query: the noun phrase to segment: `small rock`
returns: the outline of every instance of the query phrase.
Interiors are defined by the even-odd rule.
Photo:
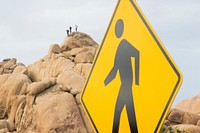
[[[194,125],[188,124],[178,124],[180,125],[175,125],[171,127],[174,129],[178,128],[179,130],[193,133],[200,133],[200,127]]]
[[[12,65],[16,64],[17,60],[14,58],[12,58],[12,59],[6,62],[3,67],[9,69]]]
[[[3,62],[6,62],[12,60],[9,58],[5,58],[7,59],[3,59]]]
[[[3,73],[5,74],[9,74],[13,72],[13,70],[8,69],[4,69]]]
[[[57,54],[61,53],[61,49],[59,45],[57,44],[52,44],[49,49],[48,56],[51,57],[52,53]]]
[[[27,91],[30,95],[36,95],[42,92],[46,89],[54,85],[55,85],[56,81],[56,79],[54,78],[50,78],[52,79],[41,80],[43,81],[35,82],[33,83],[28,86]]]
[[[172,109],[174,110],[171,110],[167,118],[170,122],[171,122],[180,123],[178,124],[182,123],[183,119],[184,112],[180,110],[176,109]]]
[[[90,63],[85,63],[84,65],[83,63],[82,70],[82,76],[83,74],[85,78],[87,78],[89,74],[92,67],[92,64]]]
[[[199,119],[200,121],[200,116],[198,115],[187,112],[186,112],[183,117],[183,120],[182,124],[191,124],[196,125],[198,121]]]
[[[79,63],[75,65],[74,70],[79,73],[81,74],[82,73],[82,69],[83,63]]]
[[[70,93],[74,95],[75,95],[81,92],[83,86],[85,81],[85,78],[76,72],[72,70],[66,70],[60,74],[57,79],[57,83],[62,85],[63,89],[63,90],[68,91],[70,90]]]
[[[80,98],[80,94],[77,94],[75,98],[78,105],[81,104]]]
[[[20,66],[22,65],[18,66],[14,69],[13,73],[19,73],[23,74],[28,75],[28,69],[24,66]]]
[[[94,58],[94,56],[89,52],[83,52],[78,54],[77,54],[74,60],[76,64],[77,63],[92,63]]]
[[[170,126],[170,124],[171,124],[169,120],[165,120],[164,123],[165,126]]]
[[[67,59],[68,58],[71,57],[70,51],[64,51],[63,53]]]
[[[69,51],[73,49],[73,48],[77,48],[81,47],[81,43],[80,45],[79,42],[77,40],[72,37],[69,37],[65,38],[61,45],[61,50],[62,52],[67,51]]]

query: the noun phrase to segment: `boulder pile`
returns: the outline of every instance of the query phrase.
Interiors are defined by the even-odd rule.
[[[165,121],[165,125],[167,126],[171,126],[172,128],[176,129],[176,128],[182,131],[185,131],[193,133],[200,133],[200,95],[198,95],[190,99],[186,100],[184,100],[178,104],[177,104],[175,108],[170,111]]]
[[[0,63],[0,75],[5,74],[17,73],[18,72],[22,70],[23,69],[24,71],[25,65],[21,63],[17,63],[17,59],[13,58],[12,59],[8,58],[6,59],[5,59],[1,62]]]
[[[4,59],[0,64],[0,133],[5,133],[9,132],[16,133],[94,133],[93,129],[80,103],[80,94],[86,79],[90,71],[92,64],[98,45],[91,37],[84,33],[78,32],[74,32],[67,36],[61,44],[52,44],[49,48],[48,54],[36,62],[27,66],[21,63],[17,63],[17,59],[14,58],[10,59]],[[165,125],[171,128],[193,133],[200,133],[200,95],[196,95],[193,99],[185,100],[180,103],[173,109],[169,113],[165,121]]]
[[[80,103],[80,93],[91,67],[98,45],[91,37],[84,33],[78,32],[74,32],[64,39],[64,41],[59,45],[54,43],[50,46],[48,54],[38,61],[26,67],[25,65],[18,63],[16,59],[6,59],[0,62],[0,133],[8,132],[47,133],[93,133],[93,130],[88,120]]]

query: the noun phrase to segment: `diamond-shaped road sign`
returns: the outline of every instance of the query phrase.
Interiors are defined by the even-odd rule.
[[[119,0],[104,38],[97,54],[89,76],[81,96],[81,100],[87,114],[90,119],[95,131],[101,133],[119,133],[117,132],[126,133],[130,132],[135,133],[158,133],[174,99],[180,87],[182,80],[181,73],[158,37],[152,28],[137,4],[134,0]]]

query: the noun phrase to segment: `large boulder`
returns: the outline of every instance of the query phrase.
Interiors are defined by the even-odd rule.
[[[16,127],[18,132],[38,132],[47,133],[51,132],[66,133],[72,132],[76,133],[77,132],[86,133],[87,131],[84,124],[78,107],[73,96],[67,92],[64,92],[59,89],[58,85],[57,85],[50,88],[44,93],[39,94],[36,98],[35,101],[34,106],[29,106],[27,103],[24,107],[20,107],[25,111],[20,111],[20,108],[18,111],[16,116],[16,120],[18,120]]]
[[[5,118],[7,114],[9,117],[11,106],[12,108],[12,103],[11,101],[14,96],[21,95],[25,95],[26,93],[27,87],[31,82],[27,75],[21,74],[10,74],[5,75],[0,75],[0,118]]]
[[[38,61],[33,64],[28,66],[28,75],[32,81],[42,81],[40,80],[50,78],[52,77],[56,77],[64,71],[64,70],[69,69],[74,69],[72,68],[76,65],[69,59],[65,59],[67,58],[60,56],[62,57],[57,58],[53,58],[45,57],[42,59]]]
[[[175,108],[182,110],[186,112],[190,112],[195,114],[199,114],[200,116],[200,94],[190,99],[181,101],[181,102],[177,104]]]
[[[183,117],[185,112],[182,111],[177,109],[174,109],[170,111],[167,118],[165,118],[171,122],[169,123],[174,123],[181,124],[183,121]]]
[[[63,72],[63,73],[58,76],[57,81],[58,84],[62,85],[62,90],[69,92],[74,95],[76,95],[80,93],[84,84],[85,80],[85,78],[76,72],[72,70],[67,70]]]
[[[74,32],[70,34],[68,38],[67,36],[61,44],[61,50],[64,51],[69,51],[75,48],[88,47],[88,46],[90,47],[94,47],[96,49],[98,48],[98,44],[88,35],[84,33],[80,32]]]
[[[28,94],[31,95],[35,95],[39,94],[45,90],[46,89],[56,84],[56,79],[55,78],[51,78],[49,79],[45,79],[41,81],[37,82],[35,82],[29,85],[27,89]]]
[[[200,119],[200,115],[195,114],[188,112],[183,111],[178,109],[172,109],[169,113],[166,119],[167,120],[172,124],[174,125],[175,124],[190,124],[197,125],[197,124]]]

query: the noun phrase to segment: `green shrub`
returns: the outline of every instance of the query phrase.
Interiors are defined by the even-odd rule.
[[[166,126],[164,124],[160,132],[161,133],[188,133],[190,132],[181,131],[178,129],[172,129],[172,127],[170,126]]]

